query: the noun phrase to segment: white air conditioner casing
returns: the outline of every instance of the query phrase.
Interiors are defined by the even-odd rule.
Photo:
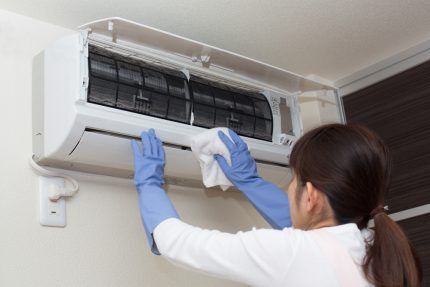
[[[293,144],[302,133],[302,126],[296,96],[305,91],[328,89],[332,88],[283,70],[242,56],[119,18],[111,18],[93,22],[82,26],[78,32],[58,40],[35,57],[33,65],[33,148],[34,158],[40,165],[122,177],[133,177],[133,163],[130,139],[134,138],[138,139],[141,132],[153,127],[165,145],[166,155],[166,178],[173,184],[187,184],[201,182],[201,175],[199,165],[189,149],[191,136],[204,132],[204,128],[87,102],[88,87],[91,83],[88,64],[89,44],[124,57],[183,72],[187,77],[191,75],[207,79],[237,88],[264,94],[269,102],[273,119],[272,141],[243,137],[249,146],[251,153],[257,161],[259,173],[264,177],[281,186],[286,185],[288,158]],[[289,133],[283,132],[283,121],[289,122],[291,129]]]

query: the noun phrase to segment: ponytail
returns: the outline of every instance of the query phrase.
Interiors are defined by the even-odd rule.
[[[412,287],[421,286],[422,276],[421,265],[413,247],[408,239],[398,224],[393,221],[386,213],[382,211],[374,215],[374,231],[373,242],[369,242],[363,268],[365,274],[368,280],[377,287],[394,286],[405,286]]]

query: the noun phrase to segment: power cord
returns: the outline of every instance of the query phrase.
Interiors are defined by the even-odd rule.
[[[59,177],[69,181],[72,185],[72,188],[60,187],[54,184],[50,185],[48,192],[48,196],[50,200],[55,202],[61,197],[66,197],[73,196],[79,189],[79,185],[77,181],[71,177],[67,175],[52,171],[46,169],[37,164],[34,159],[34,154],[29,161],[30,165],[35,171],[44,176],[53,177]]]

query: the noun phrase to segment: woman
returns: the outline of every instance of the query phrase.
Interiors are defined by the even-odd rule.
[[[231,234],[197,228],[182,222],[163,189],[164,150],[153,130],[142,134],[143,151],[133,142],[135,157],[135,181],[143,223],[153,252],[176,262],[219,277],[256,286],[419,286],[422,278],[420,266],[410,243],[398,225],[390,219],[383,209],[385,192],[388,186],[390,171],[390,163],[387,148],[376,134],[361,126],[332,124],[319,127],[308,132],[297,141],[291,153],[290,163],[294,176],[288,187],[287,195],[258,176],[254,162],[245,144],[234,132],[230,131],[231,140],[221,133],[220,137],[231,153],[231,167],[220,155],[214,156],[227,176],[245,195],[270,224],[277,229],[263,229]],[[367,229],[368,223],[373,217],[375,226],[374,232]],[[293,227],[289,227],[290,217]]]

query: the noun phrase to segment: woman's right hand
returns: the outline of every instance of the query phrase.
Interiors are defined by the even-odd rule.
[[[256,164],[249,151],[246,143],[232,130],[228,129],[229,135],[233,141],[230,140],[227,135],[220,131],[218,133],[220,139],[225,145],[229,151],[231,159],[231,165],[229,165],[225,158],[221,155],[217,154],[214,157],[223,171],[227,177],[237,188],[241,189],[247,185],[251,184],[260,178],[257,172]]]
[[[252,157],[245,142],[234,132],[229,129],[229,133],[233,141],[232,141],[221,131],[218,132],[220,138],[230,152],[231,160],[231,165],[220,155],[214,156],[226,176],[247,198],[271,226],[277,229],[280,229],[291,226],[291,221],[288,196],[285,192],[273,184],[264,180],[258,175],[255,161]]]

